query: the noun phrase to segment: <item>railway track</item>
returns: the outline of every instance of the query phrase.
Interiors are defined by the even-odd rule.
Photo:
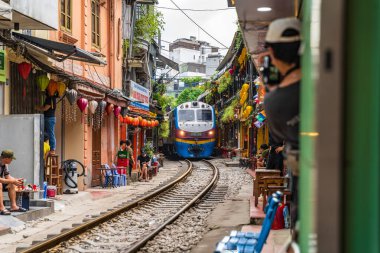
[[[193,166],[191,162],[187,161],[189,167],[185,174],[168,185],[140,199],[102,215],[87,222],[22,251],[20,252],[132,252],[136,252],[163,229],[174,221],[184,212],[196,203],[212,189],[218,178],[218,170],[212,164],[205,161],[197,166]]]

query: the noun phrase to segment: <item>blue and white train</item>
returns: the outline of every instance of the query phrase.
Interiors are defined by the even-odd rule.
[[[197,101],[193,101],[184,103],[178,106],[170,113],[169,118],[170,136],[164,146],[167,154],[175,154],[183,158],[207,158],[212,155],[216,141],[216,131],[215,112],[213,107],[205,103]]]

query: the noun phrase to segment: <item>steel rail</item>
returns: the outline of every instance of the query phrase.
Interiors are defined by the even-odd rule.
[[[17,252],[26,253],[37,253],[45,251],[54,247],[61,243],[70,239],[73,237],[83,233],[90,229],[95,227],[119,215],[124,212],[128,211],[133,208],[137,207],[141,203],[151,199],[171,188],[177,184],[185,179],[191,173],[193,169],[193,165],[189,160],[185,160],[188,164],[188,168],[186,172],[178,178],[172,182],[140,199],[134,201],[122,207],[102,215],[69,230],[60,234],[50,238],[40,243],[33,245],[27,249],[23,249]]]
[[[213,177],[207,186],[195,197],[185,206],[180,210],[164,223],[161,225],[138,242],[134,244],[132,244],[130,248],[123,252],[126,253],[134,253],[139,251],[146,243],[152,239],[168,225],[174,222],[180,215],[186,211],[200,200],[205,195],[211,190],[215,187],[219,177],[219,171],[212,163],[205,160],[201,160],[205,163],[212,167],[214,171],[214,175]]]

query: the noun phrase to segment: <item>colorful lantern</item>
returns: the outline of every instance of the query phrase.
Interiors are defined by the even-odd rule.
[[[72,89],[68,91],[66,95],[67,95],[67,98],[70,104],[73,105],[77,98],[77,91],[73,89]]]
[[[101,113],[105,113],[104,112],[106,108],[107,104],[105,101],[101,101],[98,105],[101,112]]]
[[[247,92],[249,88],[249,84],[245,83],[246,84],[243,84],[241,91],[246,92]]]
[[[108,115],[109,113],[109,115],[113,112],[114,108],[114,105],[112,104],[108,104],[106,107],[106,111]]]
[[[78,106],[82,113],[84,110],[85,110],[88,105],[88,100],[84,98],[80,98],[77,100],[77,104]]]
[[[124,107],[120,110],[122,111],[120,112],[123,117],[125,118],[127,115],[128,109]]]
[[[59,82],[57,83],[58,87],[58,93],[59,97],[62,97],[64,94],[66,90],[66,86],[65,83],[61,82]]]
[[[58,86],[57,82],[51,79],[49,82],[47,89],[48,95],[50,96],[54,96],[58,90]]]
[[[120,106],[116,106],[113,111],[116,118],[117,116],[118,118],[119,113],[120,115],[121,107]]]
[[[40,91],[45,91],[48,86],[50,80],[49,79],[46,75],[41,75],[36,78],[36,81],[40,89]]]
[[[18,65],[18,70],[20,74],[24,80],[27,80],[28,77],[32,68],[32,65],[31,64],[26,62],[23,62]]]
[[[96,100],[91,100],[89,103],[89,110],[91,114],[94,114],[98,106],[98,102],[94,101]]]
[[[30,73],[32,66],[32,65],[26,62],[23,62],[18,65],[18,70],[20,74],[24,80],[28,80],[27,79]],[[23,97],[27,96],[26,95],[26,83],[24,83],[23,92]]]

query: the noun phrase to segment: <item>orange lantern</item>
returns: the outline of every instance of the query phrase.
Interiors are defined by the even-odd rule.
[[[124,119],[119,113],[118,118],[120,122],[120,123],[124,123]]]
[[[151,121],[147,121],[147,127],[151,127],[152,125],[151,126]]]
[[[148,120],[144,119],[142,121],[142,126],[145,127],[147,126],[147,121]]]
[[[48,91],[49,96],[54,96],[55,94],[58,90],[58,85],[56,81],[52,80],[50,80],[47,88],[47,93]]]
[[[158,126],[159,125],[159,121],[157,120],[155,120],[155,126]]]
[[[134,126],[138,126],[139,124],[139,118],[134,118]]]
[[[139,124],[141,124],[143,120],[144,119],[140,116],[137,117],[139,121]]]

